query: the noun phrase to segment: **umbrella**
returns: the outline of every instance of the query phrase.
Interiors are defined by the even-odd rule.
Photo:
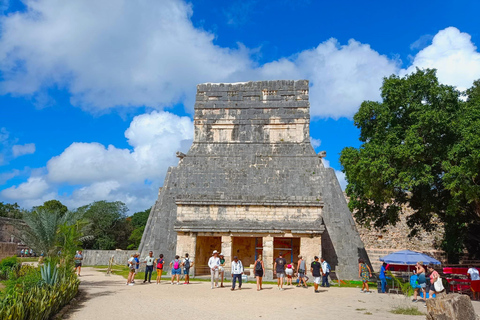
[[[409,250],[401,250],[403,251],[398,251],[385,256],[380,258],[379,260],[387,263],[394,264],[414,265],[421,260],[425,264],[441,264],[441,262],[427,255],[422,253]]]

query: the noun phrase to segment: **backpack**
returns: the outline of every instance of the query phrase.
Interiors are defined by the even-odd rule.
[[[326,266],[327,264],[327,272],[330,272],[331,270],[331,268],[328,262],[327,262]]]
[[[184,263],[184,267],[185,269],[189,269],[190,267],[190,263],[189,258],[186,258]]]
[[[179,269],[179,260],[175,260],[174,263],[174,269]]]
[[[263,270],[261,262],[257,261],[255,266],[255,270],[257,271],[261,271]]]
[[[162,259],[158,261],[157,265],[157,269],[163,269],[163,264],[164,260]]]

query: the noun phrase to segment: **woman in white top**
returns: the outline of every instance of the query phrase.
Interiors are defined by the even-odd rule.
[[[209,258],[208,265],[209,266],[211,273],[211,289],[215,288],[214,287],[214,279],[215,281],[215,287],[218,287],[218,280],[219,274],[220,260],[218,256],[218,252],[219,251],[215,250],[213,252],[213,256]]]

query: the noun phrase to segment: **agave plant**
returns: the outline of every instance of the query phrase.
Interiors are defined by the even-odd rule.
[[[42,280],[48,285],[52,286],[58,283],[59,278],[59,274],[57,266],[55,264],[48,262],[47,262],[42,266],[41,267],[41,272]]]

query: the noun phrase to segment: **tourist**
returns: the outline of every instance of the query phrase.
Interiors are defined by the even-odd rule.
[[[157,270],[156,284],[160,284],[163,270],[164,263],[163,254],[160,254],[159,257],[156,262],[156,272]]]
[[[360,258],[358,261],[359,261],[359,276],[362,280],[362,288],[361,292],[364,293],[372,293],[369,289],[368,283],[369,279],[371,276],[371,271],[370,267],[366,264],[364,260]]]
[[[293,265],[291,264],[287,264],[285,271],[285,273],[287,277],[287,282],[286,280],[287,285],[292,285],[292,279],[294,274]]]
[[[190,267],[192,267],[194,263],[189,257],[189,255],[187,252],[185,255],[185,258],[182,264],[184,271],[185,280],[184,284],[189,284],[189,277]]]
[[[314,279],[314,291],[315,293],[319,293],[318,287],[320,283],[321,279],[321,269],[322,267],[318,257],[316,256],[315,255],[314,260],[311,264],[311,270],[310,270]]]
[[[74,255],[75,268],[75,272],[77,272],[77,274],[80,278],[80,275],[82,263],[83,257],[81,249],[79,252],[78,250],[75,256]]]
[[[211,289],[214,289],[214,280],[215,282],[215,287],[218,287],[218,278],[219,274],[220,260],[218,256],[218,251],[214,249],[212,257],[209,258],[208,265],[210,269],[211,273]]]
[[[386,276],[386,271],[387,263],[383,262],[383,263],[380,270],[379,277],[379,278],[381,282],[381,291],[382,293],[386,293],[386,283],[387,285]]]
[[[301,255],[298,256],[299,259],[297,263],[297,267],[298,283],[297,287],[301,287],[303,282],[304,287],[307,288],[308,286],[307,287],[305,272],[306,274],[306,261],[303,259]]]
[[[135,274],[135,264],[136,266],[135,257],[134,259],[135,254],[132,254],[128,261],[129,272],[126,285],[134,285],[133,282]]]
[[[265,273],[264,264],[262,260],[262,255],[258,255],[258,257],[256,261],[255,262],[254,268],[255,272],[255,276],[257,281],[257,291],[263,290],[262,289],[262,279]]]
[[[331,269],[330,265],[325,261],[323,257],[319,260],[321,261],[322,271],[322,287],[329,287],[328,277],[330,273]]]
[[[176,276],[177,284],[178,286],[181,273],[181,263],[180,258],[177,254],[174,259],[170,262],[171,274],[171,282],[172,286],[174,283],[174,279]]]
[[[25,250],[25,257],[28,257],[29,253],[29,249],[27,247]]]
[[[468,270],[467,273],[468,276],[471,280],[471,289],[473,293],[473,297],[472,295],[473,300],[475,300],[480,299],[480,275],[478,269],[476,268],[472,265],[470,265]]]
[[[237,256],[234,256],[234,260],[232,262],[231,270],[232,282],[232,286],[231,291],[235,290],[236,281],[238,278],[239,286],[239,290],[241,290],[242,282],[243,267],[242,263],[238,258]]]
[[[132,282],[135,283],[134,279],[135,279],[136,275],[138,274],[140,263],[140,255],[137,251],[137,254],[136,252],[134,256],[135,262],[135,276],[133,280]]]
[[[412,302],[417,302],[418,300],[417,296],[419,291],[421,288],[418,282],[418,278],[417,271],[413,269],[413,273],[411,277],[410,278],[410,285],[414,291],[414,296],[412,300]]]
[[[24,257],[25,249],[21,249],[20,253],[21,257]]]
[[[285,274],[285,269],[286,261],[283,257],[283,255],[280,251],[278,259],[277,257],[274,264],[274,274],[276,274],[277,278],[277,286],[280,290],[284,290],[283,287],[283,282]]]
[[[418,283],[420,287],[420,294],[424,293],[423,294],[423,298],[425,302],[426,299],[426,291],[427,293],[426,286],[426,277],[425,272],[426,272],[422,261],[420,261],[414,266],[416,267],[416,271],[418,278]]]
[[[224,287],[223,283],[224,281],[225,263],[225,259],[223,253],[220,253],[219,256],[220,261],[219,272],[219,276],[221,280],[221,284],[220,287]]]
[[[144,283],[146,283],[147,281],[147,277],[148,275],[148,283],[151,283],[151,279],[153,271],[155,259],[153,256],[153,252],[151,251],[150,251],[148,256],[144,259],[144,261],[146,264]]]
[[[439,274],[434,268],[433,264],[430,264],[427,268],[430,274],[430,284],[431,282],[430,291],[432,291],[433,292],[429,295],[429,299],[433,298],[433,294],[437,295],[445,290],[443,285],[442,280]]]

